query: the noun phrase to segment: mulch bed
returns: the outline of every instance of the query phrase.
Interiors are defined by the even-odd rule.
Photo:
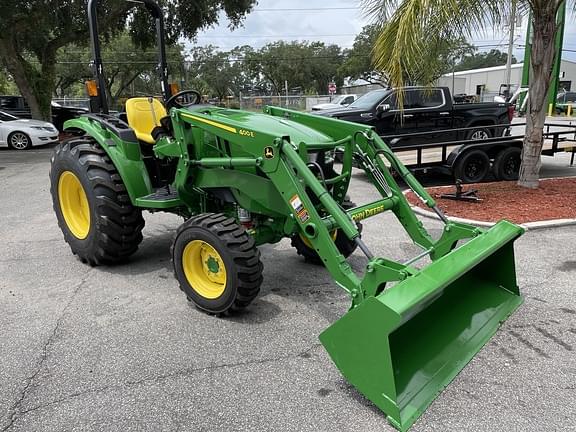
[[[493,222],[503,219],[516,223],[521,223],[559,219],[571,219],[576,218],[576,178],[565,178],[563,179],[549,179],[541,180],[539,189],[533,190],[518,186],[515,182],[501,182],[464,185],[462,190],[477,189],[477,195],[483,200],[479,202],[471,202],[457,201],[440,198],[441,194],[454,192],[454,187],[435,187],[427,189],[437,202],[438,206],[449,216],[471,219],[480,221]],[[413,205],[430,210],[410,191],[407,196],[409,202]]]

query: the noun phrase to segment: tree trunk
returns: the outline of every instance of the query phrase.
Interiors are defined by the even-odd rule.
[[[555,40],[558,27],[556,21],[556,11],[555,2],[550,1],[541,7],[533,9],[533,41],[531,54],[529,99],[526,120],[526,127],[518,185],[529,188],[539,188],[539,172],[541,165],[541,154],[543,143],[543,132],[547,109],[547,102],[555,54]]]
[[[54,88],[55,70],[55,59],[53,55],[48,56],[43,59],[41,72],[39,72],[17,52],[12,42],[6,39],[0,39],[0,54],[8,70],[12,76],[21,94],[25,99],[30,109],[33,118],[48,121],[51,119],[51,101]]]
[[[139,70],[139,72],[132,75],[132,77],[123,83],[120,84],[118,89],[115,94],[111,95],[111,98],[110,105],[115,107],[120,97],[125,90],[131,85],[134,80],[140,76],[141,72]]]
[[[38,102],[38,106],[40,113],[40,119],[45,121],[52,122],[51,111],[51,104],[54,92],[56,76],[56,63],[55,52],[44,56],[42,63],[41,73],[35,77],[35,95]]]
[[[13,78],[21,94],[26,100],[30,109],[33,118],[40,118],[40,112],[38,103],[35,96],[32,84],[27,78],[24,64],[22,63],[21,59],[10,40],[4,39],[0,39],[0,58],[1,56],[7,69]]]

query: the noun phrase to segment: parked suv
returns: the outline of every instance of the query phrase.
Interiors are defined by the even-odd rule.
[[[346,107],[355,101],[359,97],[355,94],[343,94],[334,97],[329,103],[325,103],[319,104],[312,106],[312,111],[318,111],[330,109]]]

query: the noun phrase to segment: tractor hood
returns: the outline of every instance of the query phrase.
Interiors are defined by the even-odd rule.
[[[234,124],[251,131],[277,135],[279,137],[290,137],[290,141],[297,144],[301,142],[312,142],[317,143],[334,141],[332,138],[316,130],[294,121],[279,117],[272,116],[262,113],[220,108],[212,109],[208,109],[204,106],[198,110],[188,108],[188,111],[199,112],[205,115],[209,115],[215,121],[219,121],[225,124]]]

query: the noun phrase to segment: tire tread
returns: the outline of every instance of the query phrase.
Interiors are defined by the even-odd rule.
[[[125,186],[118,172],[107,154],[98,144],[95,139],[88,136],[84,136],[64,141],[57,146],[51,161],[51,179],[53,171],[57,169],[59,162],[65,157],[77,164],[78,174],[82,175],[89,184],[95,197],[94,210],[98,220],[90,222],[96,225],[95,240],[93,245],[88,251],[75,247],[76,241],[69,232],[62,217],[58,217],[58,223],[64,234],[65,240],[70,246],[74,254],[78,255],[81,261],[91,265],[110,264],[125,260],[136,251],[143,238],[142,231],[145,223],[140,210],[132,205]],[[54,211],[59,214],[57,190],[57,184],[52,184],[51,190],[53,198]]]
[[[178,228],[170,250],[174,267],[174,274],[177,279],[175,252],[175,245],[180,235],[190,227],[199,227],[212,232],[221,240],[235,265],[238,283],[235,298],[224,310],[208,311],[197,305],[201,309],[207,312],[220,314],[230,311],[237,311],[245,308],[258,296],[263,279],[262,274],[263,266],[260,260],[260,252],[256,246],[254,240],[234,219],[220,213],[202,213],[189,219]],[[185,292],[181,282],[180,289]]]

